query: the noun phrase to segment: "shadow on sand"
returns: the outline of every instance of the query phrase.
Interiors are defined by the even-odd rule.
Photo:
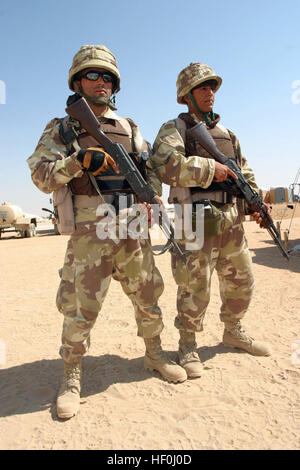
[[[251,248],[250,250],[252,257],[253,263],[265,266],[272,268],[288,270],[300,273],[300,252],[295,252],[290,255],[290,260],[287,260],[281,253],[279,249],[273,240],[265,240],[260,243],[267,245],[260,248]],[[300,240],[293,240],[289,242],[288,250],[290,250],[295,246],[300,244]],[[164,245],[153,245],[153,249],[158,253],[159,251],[163,249]],[[171,264],[171,258],[170,261]]]
[[[31,413],[49,409],[51,412],[53,419],[57,419],[55,411],[55,404],[57,393],[63,373],[63,362],[60,358],[51,360],[43,360],[25,364],[5,369],[0,369],[0,417]],[[151,376],[143,367],[143,358],[126,359],[115,355],[106,354],[98,357],[89,356],[83,357],[83,371],[82,390],[81,397],[86,397],[103,392],[115,383],[128,383],[146,380]]]
[[[63,362],[60,358],[51,360],[42,360],[5,369],[0,369],[0,418],[16,415],[28,414],[49,409],[53,420],[57,420],[55,404],[58,390],[63,373]],[[84,356],[83,361],[83,374],[81,398],[102,393],[112,385],[118,383],[133,383],[147,380],[153,376],[162,378],[157,372],[151,373],[145,370],[143,364],[143,357],[128,359],[115,355],[106,354],[101,356]],[[202,347],[197,350],[204,366],[206,361],[217,355],[233,351],[220,344],[212,347]],[[167,351],[169,358],[175,361],[177,356],[176,351]]]
[[[268,246],[264,246],[259,248],[250,249],[251,254],[255,253],[252,259],[253,263],[273,268],[280,269],[288,270],[299,273],[300,271],[300,253],[292,253],[288,261],[281,253],[279,249],[276,245],[272,240],[265,240],[261,243]],[[291,250],[292,248],[300,243],[300,240],[293,240],[289,242],[288,250]]]

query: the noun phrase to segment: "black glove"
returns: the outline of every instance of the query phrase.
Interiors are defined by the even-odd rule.
[[[91,147],[87,149],[82,149],[78,152],[77,159],[81,163],[83,167],[89,171],[91,171],[94,176],[96,176],[103,172],[107,170],[109,166],[112,166],[116,173],[119,173],[119,171],[114,160],[104,149],[96,147]]]

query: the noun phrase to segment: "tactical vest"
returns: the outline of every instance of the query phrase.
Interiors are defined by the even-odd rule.
[[[196,124],[188,113],[181,113],[176,121],[176,125],[185,143],[185,149],[186,157],[197,155],[198,156],[206,158],[213,158],[201,145],[195,138],[189,135],[186,135],[186,129],[193,127]],[[241,157],[236,150],[232,141],[233,135],[223,126],[222,126],[217,123],[219,118],[208,130],[215,142],[219,150],[225,155],[230,158],[235,158],[240,167],[241,163]],[[191,193],[202,191],[208,192],[215,191],[220,191],[221,189],[218,183],[213,182],[209,187],[204,189],[201,187],[190,187]]]
[[[145,175],[145,164],[140,155],[141,150],[148,152],[149,150],[146,142],[143,141],[141,148],[137,149],[134,141],[133,134],[134,122],[129,119],[122,118],[118,120],[103,117],[99,117],[99,121],[101,126],[101,130],[115,143],[122,144],[131,157],[133,161],[141,173]],[[111,194],[117,191],[119,192],[132,193],[132,190],[123,175],[114,173],[116,172],[111,167],[105,172],[101,173],[96,179],[97,184],[102,194]],[[89,195],[87,196],[97,195],[97,191],[92,185],[87,172],[83,172],[82,176],[78,178],[73,178],[69,183],[70,189],[74,195]],[[84,149],[91,147],[99,146],[99,143],[83,129],[78,133],[77,140],[79,146]]]

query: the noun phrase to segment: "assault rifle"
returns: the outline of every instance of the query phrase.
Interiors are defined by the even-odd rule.
[[[262,219],[262,226],[266,228],[285,258],[289,260],[289,255],[283,246],[280,240],[280,235],[274,224],[273,220],[269,214],[261,198],[251,187],[242,173],[235,160],[227,157],[218,149],[215,142],[203,122],[200,122],[186,131],[187,135],[190,135],[195,138],[208,153],[217,161],[227,166],[237,175],[238,179],[236,180],[231,177],[227,180],[218,184],[223,190],[235,196],[245,199],[250,209],[250,211],[259,213]]]
[[[66,111],[71,117],[80,122],[82,126],[105,150],[115,161],[121,172],[140,201],[152,204],[161,204],[156,192],[149,183],[147,183],[139,171],[126,150],[122,145],[111,141],[99,127],[99,123],[95,115],[84,98],[77,94],[73,94],[68,98]],[[174,229],[170,222],[167,214],[162,205],[162,216],[159,220],[159,225],[168,240],[167,248],[171,244],[186,264],[186,257],[175,240]]]

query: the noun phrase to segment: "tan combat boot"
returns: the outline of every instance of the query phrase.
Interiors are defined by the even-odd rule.
[[[271,356],[271,351],[270,347],[263,343],[259,342],[255,340],[246,333],[242,328],[240,321],[235,322],[226,322],[223,337],[223,343],[225,346],[242,349],[253,355],[258,356]]]
[[[146,353],[145,357],[144,362],[145,369],[158,371],[164,378],[170,382],[183,382],[187,379],[187,375],[184,369],[174,362],[169,359],[164,351],[162,350],[160,336],[156,336],[152,338],[143,338],[146,346]]]
[[[58,393],[57,402],[57,414],[59,418],[65,419],[70,418],[77,414],[79,409],[80,401],[81,379],[81,361],[74,363],[68,363],[64,362],[64,375],[63,380]]]
[[[201,376],[203,372],[203,368],[198,354],[196,350],[197,346],[196,341],[196,336],[194,332],[188,332],[184,330],[180,330],[179,351],[178,353],[179,357],[179,363],[185,370],[189,378],[196,378]]]

